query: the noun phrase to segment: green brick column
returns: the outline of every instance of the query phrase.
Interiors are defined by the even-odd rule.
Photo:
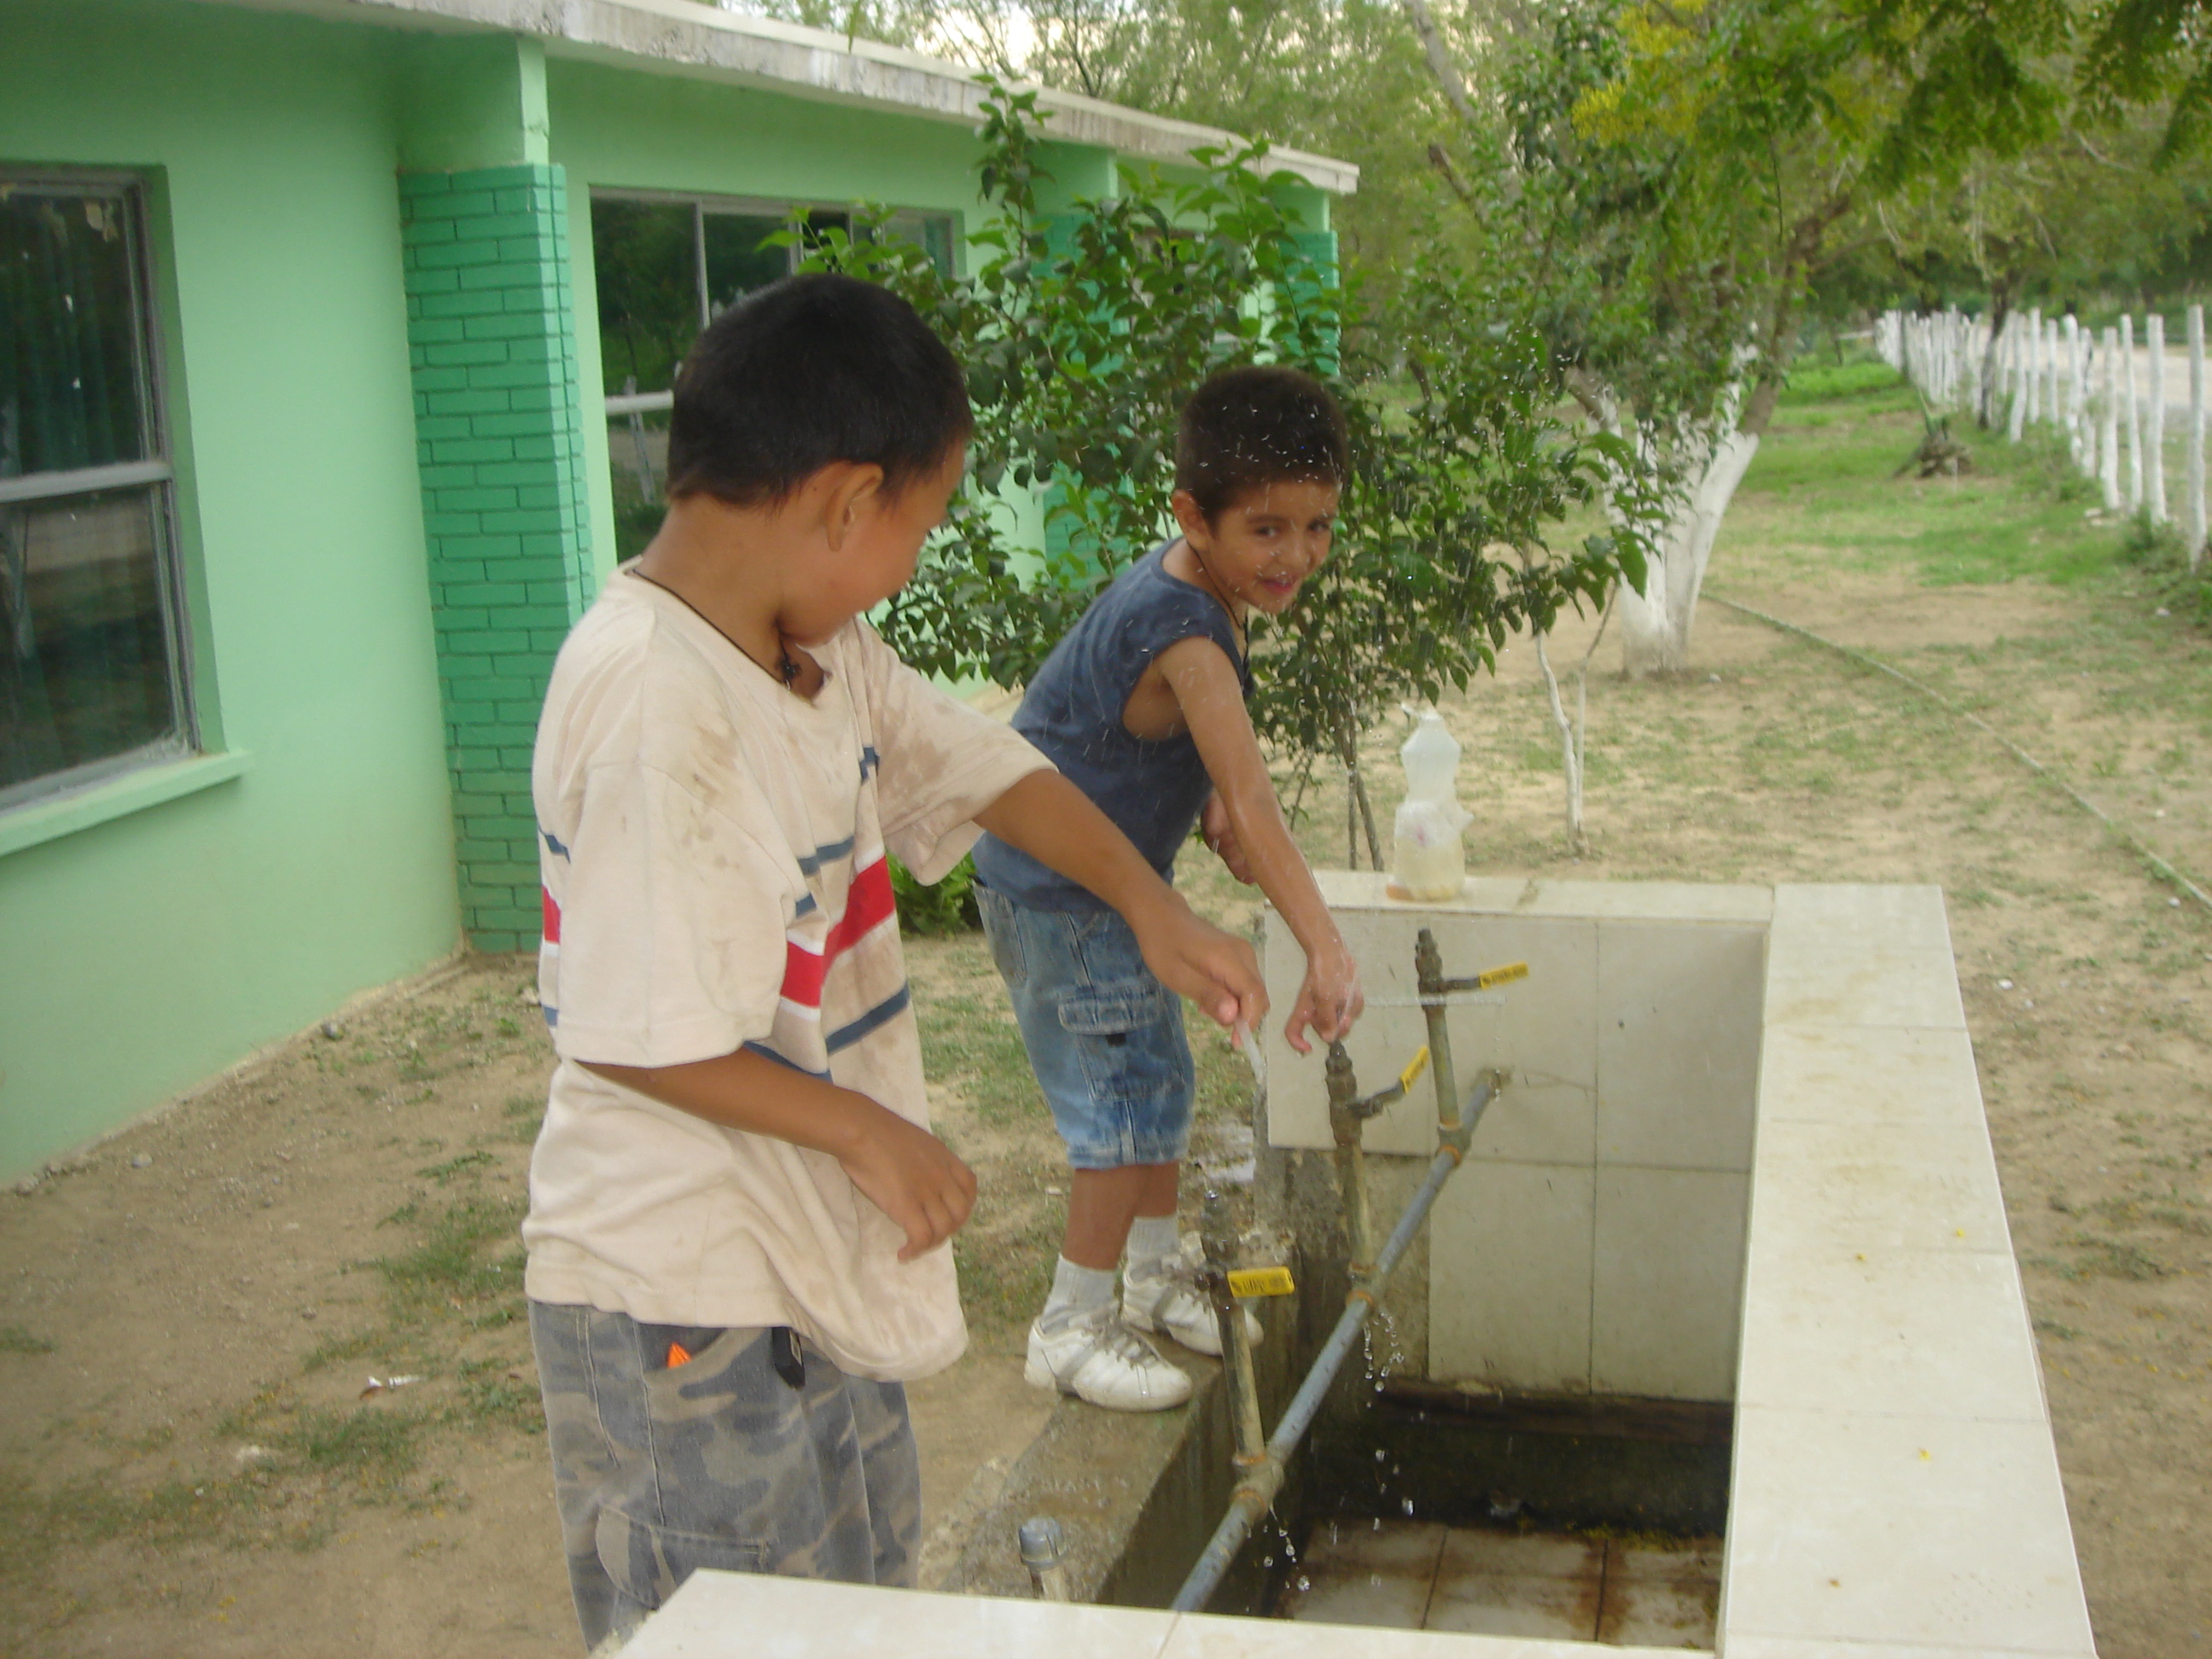
[[[580,435],[582,416],[569,270],[565,180],[559,167],[525,164],[461,172],[402,173],[400,179],[408,313],[425,525],[451,773],[464,931],[477,948],[505,951],[534,945],[540,928],[537,840],[529,775],[537,720],[555,653],[590,598],[589,522]]]

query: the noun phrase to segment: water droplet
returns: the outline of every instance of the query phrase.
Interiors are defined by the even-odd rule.
[[[1404,1513],[1408,1516],[1413,1516],[1414,1510],[1414,1501],[1409,1498],[1403,1500],[1402,1505]]]
[[[1302,1593],[1310,1589],[1310,1580],[1307,1576],[1301,1574],[1297,1581],[1297,1587]]]
[[[1375,1460],[1379,1463],[1383,1461],[1386,1455],[1385,1450],[1378,1448],[1374,1454]]]
[[[1382,1580],[1380,1573],[1370,1573],[1370,1588],[1381,1589]]]

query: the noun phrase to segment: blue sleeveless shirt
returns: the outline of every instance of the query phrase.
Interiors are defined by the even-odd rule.
[[[1209,638],[1228,655],[1249,697],[1252,681],[1230,617],[1214,596],[1164,571],[1165,543],[1121,574],[1055,647],[1028,688],[1012,726],[1040,750],[1123,831],[1164,879],[1170,879],[1173,860],[1194,826],[1212,786],[1190,734],[1156,740],[1137,738],[1123,725],[1123,710],[1143,673],[1163,651],[1187,637]],[[988,834],[974,850],[976,873],[985,885],[1029,908],[1054,911],[1100,911],[1110,908],[1084,888]]]

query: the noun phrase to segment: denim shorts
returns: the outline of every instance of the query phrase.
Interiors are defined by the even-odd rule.
[[[1179,999],[1152,975],[1127,923],[1115,912],[1060,912],[1031,908],[979,885],[978,907],[997,967],[1006,981],[1029,1058],[1075,1170],[1099,1170],[1181,1162],[1187,1152],[1195,1077]]]
[[[919,1465],[902,1385],[851,1377],[783,1331],[764,1328],[695,1329],[642,1325],[619,1313],[532,1301],[530,1316],[572,1594],[586,1647],[596,1655],[626,1639],[696,1569],[705,1568],[913,1587],[921,1537]]]

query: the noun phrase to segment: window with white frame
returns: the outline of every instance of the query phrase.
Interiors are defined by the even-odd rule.
[[[191,753],[195,739],[176,568],[172,471],[161,406],[158,349],[148,280],[143,193],[134,179],[107,173],[27,172],[0,167],[0,811],[143,764]]]

